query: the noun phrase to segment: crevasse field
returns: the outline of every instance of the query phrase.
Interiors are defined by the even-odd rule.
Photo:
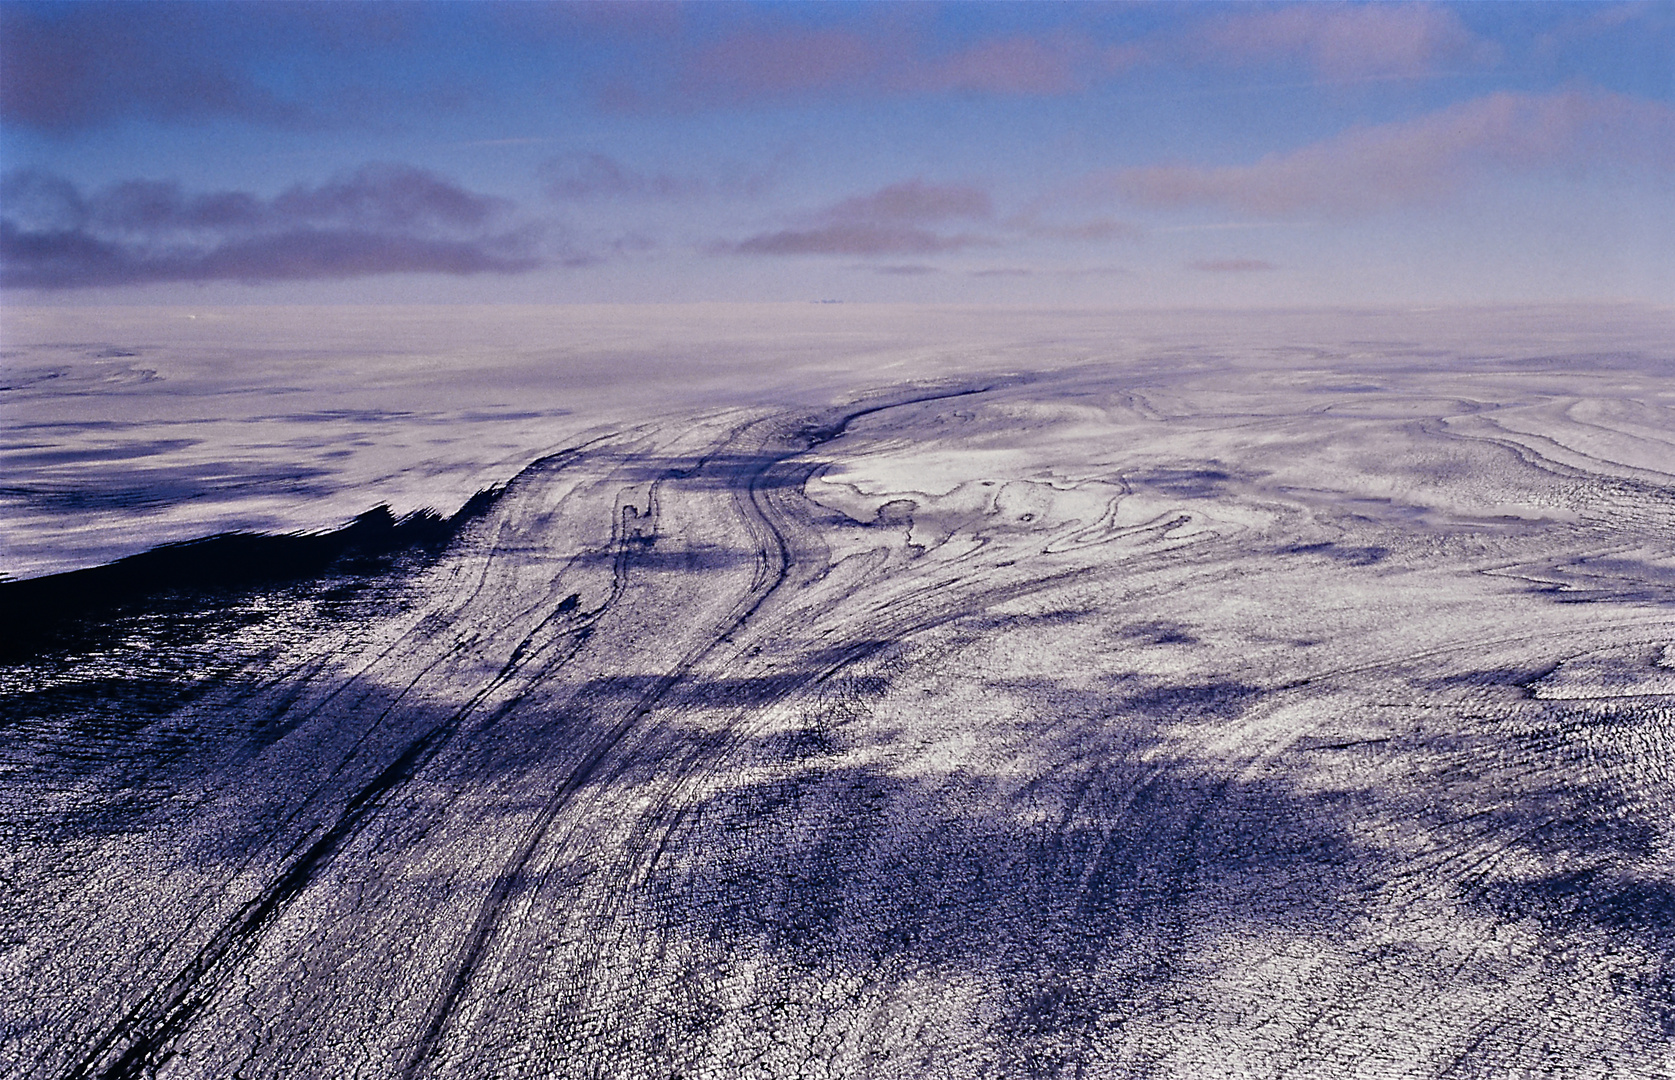
[[[3,567],[13,641],[0,666],[0,1072],[21,1077],[1667,1077],[1675,1061],[1675,316],[1645,307],[1160,314],[806,305],[800,307],[12,310],[4,330]],[[376,505],[451,515],[423,545],[335,559],[307,574],[192,577],[199,545],[138,586],[107,564],[161,544],[229,532],[329,531]]]

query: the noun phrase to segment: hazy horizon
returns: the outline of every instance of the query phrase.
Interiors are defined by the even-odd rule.
[[[896,385],[1001,374],[1044,377],[1094,364],[1141,383],[1168,358],[1210,370],[1314,368],[1324,363],[1377,375],[1385,368],[1454,363],[1464,373],[1514,362],[1574,356],[1579,376],[1603,354],[1635,370],[1656,371],[1675,332],[1669,309],[1650,305],[1521,305],[1473,308],[1404,306],[1247,311],[974,307],[970,305],[713,303],[686,305],[113,306],[13,308],[7,317],[5,408],[0,573],[33,576],[107,562],[153,546],[233,530],[280,532],[334,528],[378,504],[451,513],[476,492],[506,482],[533,459],[607,430],[724,409],[811,413]]]

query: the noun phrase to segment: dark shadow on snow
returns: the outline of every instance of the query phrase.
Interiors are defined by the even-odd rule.
[[[357,576],[383,572],[404,556],[432,557],[442,550],[465,524],[485,513],[500,495],[497,488],[475,494],[456,514],[446,518],[432,511],[419,511],[397,518],[386,505],[375,507],[340,529],[325,532],[285,534],[230,533],[163,546],[102,566],[20,581],[0,582],[0,662],[15,662],[42,651],[97,643],[111,619],[126,615],[165,615],[200,610],[204,604],[331,573]]]

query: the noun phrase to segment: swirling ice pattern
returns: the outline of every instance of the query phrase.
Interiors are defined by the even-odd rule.
[[[442,554],[416,567],[256,593],[202,623],[130,620],[102,644],[10,666],[2,1062],[13,1077],[1663,1076],[1675,1067],[1675,770],[1675,502],[1668,381],[1657,373],[1415,369],[1352,381],[1337,371],[1144,374],[1094,365],[880,389],[832,412],[737,409],[621,428],[538,460]]]

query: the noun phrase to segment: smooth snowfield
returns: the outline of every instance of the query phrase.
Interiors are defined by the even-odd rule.
[[[1675,1066],[1675,462],[1663,451],[1675,421],[1666,317],[1550,312],[1207,317],[1138,329],[1105,315],[965,328],[992,348],[830,363],[790,401],[762,389],[646,402],[557,439],[440,553],[154,612],[136,608],[2,668],[6,698],[0,1062],[15,1077],[741,1077],[1666,1076]],[[890,335],[857,316],[844,333]]]

